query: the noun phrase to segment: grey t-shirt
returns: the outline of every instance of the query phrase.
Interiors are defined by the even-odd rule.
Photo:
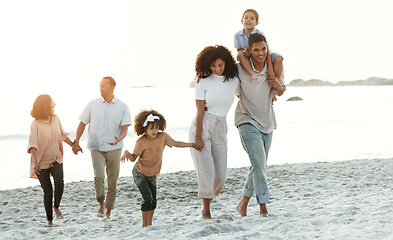
[[[252,66],[259,78],[250,84],[250,77],[246,71],[238,64],[239,71],[240,89],[239,93],[240,97],[235,113],[235,125],[238,126],[244,123],[249,123],[256,127],[260,131],[266,134],[271,133],[276,127],[276,121],[272,103],[272,97],[269,92],[271,88],[268,83],[267,76],[267,62],[264,68],[261,72],[256,71],[252,63]],[[282,85],[285,85],[284,76],[284,71],[279,80]]]

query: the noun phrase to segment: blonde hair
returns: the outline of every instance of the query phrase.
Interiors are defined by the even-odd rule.
[[[46,94],[42,94],[37,97],[34,102],[33,105],[30,115],[37,120],[47,120],[54,116],[54,110],[55,104],[50,96]]]

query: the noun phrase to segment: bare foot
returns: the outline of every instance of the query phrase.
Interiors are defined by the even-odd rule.
[[[56,218],[59,219],[63,219],[63,214],[62,213],[58,208],[54,207],[54,211],[56,215]]]
[[[203,220],[208,219],[212,219],[211,215],[209,211],[208,212],[204,212],[203,210],[202,215],[202,219],[205,219]]]
[[[53,226],[53,220],[48,220],[47,223],[48,226]]]
[[[102,217],[102,219],[105,215],[104,214],[105,209],[105,205],[104,202],[99,202],[99,209],[97,215],[97,217]]]
[[[270,93],[273,97],[274,96],[278,95],[278,91],[276,89],[272,88],[271,87]]]
[[[258,76],[254,73],[251,77],[250,82],[252,82],[258,80]]]
[[[268,216],[268,212],[267,209],[266,204],[260,204],[260,214],[262,217],[266,217]]]
[[[106,218],[110,219],[111,217],[110,218],[111,210],[109,209],[107,209],[105,215]]]
[[[240,202],[236,208],[236,211],[243,217],[247,216],[247,208],[243,208],[242,206],[242,202]]]

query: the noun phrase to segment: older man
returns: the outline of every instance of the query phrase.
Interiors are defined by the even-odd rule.
[[[266,60],[267,52],[267,46],[265,37],[260,34],[252,34],[249,39],[249,49],[251,53],[251,64],[254,71],[259,78],[251,82],[251,78],[239,64],[240,94],[240,98],[235,113],[235,124],[238,128],[239,133],[244,149],[248,153],[251,164],[250,170],[244,187],[242,199],[237,207],[237,211],[243,216],[247,216],[247,206],[252,195],[255,191],[257,201],[260,206],[260,213],[263,217],[268,215],[266,204],[269,202],[269,191],[267,181],[267,162],[268,154],[271,144],[273,131],[276,127],[276,122],[272,102],[271,88],[274,88],[275,92],[280,96],[285,92],[284,78],[283,73],[278,80],[275,76],[267,76],[268,73]]]
[[[128,128],[131,124],[131,119],[129,110],[127,105],[114,96],[114,91],[116,84],[115,80],[111,77],[104,77],[100,83],[101,98],[90,101],[85,108],[79,118],[80,122],[77,131],[72,151],[76,154],[82,150],[79,144],[79,141],[84,131],[87,124],[89,124],[88,139],[88,143],[87,147],[91,150],[91,154],[94,171],[94,182],[97,202],[99,202],[99,208],[97,216],[110,218],[111,211],[114,207],[117,191],[117,183],[120,167],[120,159],[122,151],[123,143],[122,139],[128,134]],[[105,175],[105,171],[107,176],[107,193],[105,199],[105,187],[104,183]]]

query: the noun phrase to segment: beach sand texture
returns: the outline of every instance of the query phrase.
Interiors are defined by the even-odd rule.
[[[268,166],[268,181],[270,185],[271,201],[268,205],[269,217],[265,218],[258,216],[259,208],[254,197],[250,202],[247,217],[241,217],[236,211],[236,207],[241,197],[243,184],[249,168],[228,169],[228,178],[222,194],[212,201],[212,220],[199,220],[202,208],[201,200],[197,196],[197,179],[194,171],[180,172],[158,175],[158,204],[153,221],[153,226],[141,229],[140,194],[131,177],[124,177],[119,179],[116,207],[112,213],[112,219],[100,219],[96,217],[97,206],[92,182],[77,182],[66,184],[61,207],[65,219],[55,221],[55,227],[46,226],[45,212],[42,201],[43,195],[40,186],[0,191],[0,239],[199,239],[366,239],[393,239],[393,159],[368,159],[347,161],[275,165]]]

